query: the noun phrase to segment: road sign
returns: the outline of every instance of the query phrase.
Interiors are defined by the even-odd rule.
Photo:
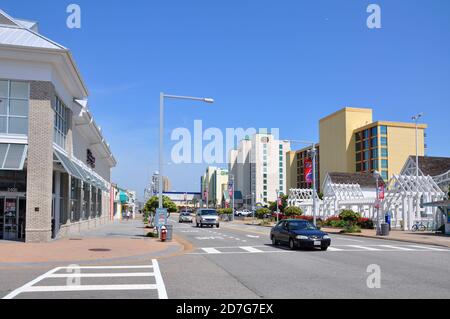
[[[164,209],[158,209],[156,210],[155,219],[155,227],[159,229],[159,228],[167,224],[167,221],[168,213],[167,209],[163,208]]]

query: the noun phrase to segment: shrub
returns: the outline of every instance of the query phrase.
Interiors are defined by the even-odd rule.
[[[299,208],[294,206],[289,206],[291,207],[287,207],[284,211],[284,214],[289,217],[299,216],[303,215],[303,211]]]
[[[372,220],[368,218],[360,218],[357,223],[357,227],[358,226],[362,229],[374,229],[374,224],[373,220]]]
[[[256,211],[255,213],[257,218],[262,219],[267,215],[270,215],[271,213],[271,211],[267,208],[261,208],[257,210]]]
[[[233,210],[230,208],[225,208],[223,209],[219,209],[218,212],[219,215],[231,215],[233,214]]]
[[[348,224],[341,232],[342,233],[361,233],[361,228],[358,226],[352,224]]]
[[[351,210],[342,210],[339,216],[340,219],[349,223],[350,224],[355,224],[361,217],[361,215]]]

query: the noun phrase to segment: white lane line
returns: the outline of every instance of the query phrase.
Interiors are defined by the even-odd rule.
[[[350,247],[364,250],[371,251],[380,251],[380,249],[366,246],[354,245],[348,245],[348,247]]]
[[[153,265],[156,282],[156,284],[158,292],[159,299],[168,299],[168,297],[164,282],[162,276],[159,266],[158,261],[154,259],[152,262]]]
[[[138,266],[86,266],[76,267],[77,270],[78,269],[104,269],[102,270],[109,269],[150,269],[154,267],[151,265],[140,265]],[[59,267],[59,270],[66,269],[74,269],[75,267]]]
[[[350,239],[346,238],[336,237],[333,236],[333,239],[338,240],[348,241],[355,242],[364,243],[364,241],[360,240]]]
[[[328,247],[328,250],[331,251],[343,251],[343,249],[341,249],[333,247]]]
[[[156,275],[153,273],[84,273],[80,273],[78,274],[52,274],[47,276],[46,278],[99,278],[120,277],[145,277],[149,276],[152,277]]]
[[[5,300],[16,298],[15,297],[28,289],[35,284],[41,281],[47,277],[48,276],[60,270],[61,268],[59,267],[57,268],[55,268],[40,276],[26,284],[19,288],[13,291],[2,299],[6,299]]]
[[[277,253],[297,253],[294,251],[289,250],[285,249],[287,250],[268,251],[264,251],[264,254]],[[219,253],[222,255],[237,254],[255,254],[250,252],[240,251],[242,252],[223,252]],[[206,253],[189,253],[186,255],[209,255]]]
[[[252,238],[260,238],[260,236],[248,235],[247,236],[247,237]]]
[[[409,245],[408,247],[418,248],[426,250],[437,251],[449,251],[448,249],[442,248],[438,248],[425,246],[413,245]]]
[[[64,292],[85,291],[111,291],[124,290],[122,291],[129,290],[156,290],[158,285],[151,284],[146,285],[91,285],[57,286],[35,286],[27,288],[26,292],[30,293],[31,292]]]
[[[239,247],[239,248],[244,250],[248,252],[255,253],[263,253],[263,251],[255,248],[253,247]]]
[[[208,254],[220,254],[221,252],[214,248],[202,248],[202,250]]]
[[[381,247],[397,250],[406,251],[414,251],[414,249],[397,246],[387,245],[378,245]]]

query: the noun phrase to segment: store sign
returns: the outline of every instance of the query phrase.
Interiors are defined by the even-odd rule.
[[[91,167],[91,168],[95,168],[96,159],[93,155],[92,151],[89,149],[87,149],[87,165]]]

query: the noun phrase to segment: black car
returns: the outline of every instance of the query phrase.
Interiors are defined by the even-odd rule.
[[[303,248],[319,248],[325,252],[331,244],[331,239],[327,233],[321,231],[310,222],[303,220],[282,220],[274,227],[273,227],[270,234],[273,245],[277,245],[280,243],[289,245],[290,249]]]

